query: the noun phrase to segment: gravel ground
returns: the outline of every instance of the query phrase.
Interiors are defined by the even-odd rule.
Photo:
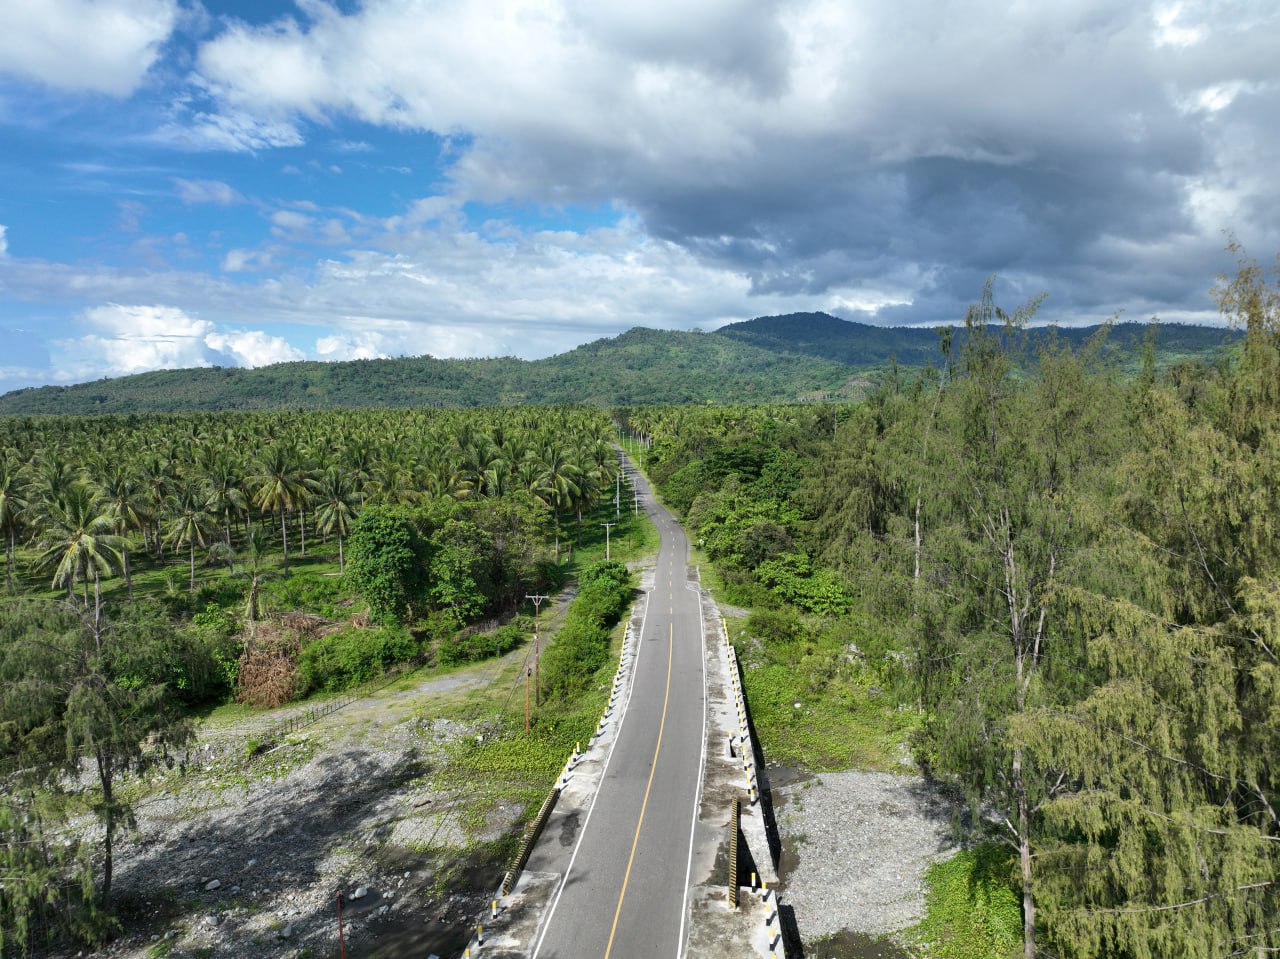
[[[481,793],[462,795],[444,790],[437,774],[448,744],[478,731],[469,725],[431,717],[423,708],[435,696],[488,684],[504,663],[492,661],[446,676],[426,678],[406,688],[389,689],[349,705],[253,756],[250,744],[283,715],[278,713],[226,727],[205,727],[184,768],[151,779],[136,807],[138,829],[119,834],[113,896],[123,915],[123,934],[97,952],[73,950],[46,953],[49,957],[108,956],[123,959],[247,957],[274,959],[338,954],[337,893],[344,894],[343,933],[348,956],[459,954],[504,865],[472,861],[465,848],[510,833],[522,808],[489,803]]]
[[[802,939],[806,942],[845,930],[876,936],[890,934],[917,922],[923,912],[922,880],[928,865],[955,852],[951,827],[955,804],[922,778],[883,773],[854,771],[822,774],[773,789],[778,826],[783,842],[783,901],[793,906]]]

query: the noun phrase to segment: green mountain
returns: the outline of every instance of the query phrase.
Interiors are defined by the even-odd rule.
[[[586,403],[600,405],[670,404],[736,400],[765,402],[791,400],[808,393],[839,389],[851,372],[841,365],[807,356],[786,356],[749,344],[709,334],[636,329],[615,337],[592,342],[561,355],[531,362],[512,358],[446,360],[425,357],[339,362],[292,362],[254,369],[208,368],[157,371],[63,387],[52,386],[20,390],[0,396],[0,414],[75,414],[210,410],[317,409],[347,407],[448,407]]]
[[[919,327],[878,327],[843,320],[824,313],[799,313],[751,319],[717,329],[716,334],[783,355],[801,355],[818,357],[858,369],[880,368],[895,361],[901,366],[920,366],[938,363],[940,354],[939,337],[936,329]],[[1230,329],[1179,324],[1157,326],[1157,350],[1163,364],[1215,354],[1227,344],[1237,341],[1244,334]],[[1114,324],[1105,341],[1104,353],[1121,357],[1139,356],[1149,325],[1140,323]],[[1033,350],[1054,338],[1078,348],[1100,330],[1100,326],[1031,328],[1029,345]],[[966,335],[964,327],[954,328],[954,347],[962,347]]]
[[[894,361],[903,366],[921,366],[938,362],[938,334],[931,329],[883,328],[848,322],[820,313],[799,313],[734,323],[710,334],[637,328],[543,360],[527,361],[511,358],[448,360],[424,357],[338,362],[292,362],[254,369],[209,368],[157,371],[63,387],[51,386],[21,390],[0,396],[0,414],[72,414],[361,407],[448,407],[586,403],[604,406],[717,402],[772,402],[854,392],[867,383],[866,374]],[[1207,327],[1161,326],[1158,345],[1164,363],[1188,357],[1211,357],[1239,336],[1232,331]],[[1109,348],[1135,355],[1146,329],[1141,324],[1122,324],[1112,330]],[[1099,328],[1061,329],[1056,335],[1080,344]],[[1036,339],[1052,335],[1048,330],[1034,332]]]

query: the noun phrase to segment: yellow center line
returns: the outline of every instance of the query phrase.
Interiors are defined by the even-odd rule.
[[[653,761],[627,866],[604,958],[609,959],[613,944],[624,900],[644,818],[662,743],[669,696],[673,657],[673,626],[669,626],[669,642],[668,665],[659,733]]]

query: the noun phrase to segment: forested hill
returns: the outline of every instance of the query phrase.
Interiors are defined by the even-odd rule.
[[[292,362],[254,369],[200,368],[151,372],[64,387],[40,387],[0,395],[0,414],[70,414],[381,407],[451,407],[575,403],[615,406],[717,402],[788,402],[818,394],[847,392],[864,380],[859,376],[896,360],[902,366],[922,366],[939,360],[938,333],[929,329],[875,327],[843,321],[820,312],[753,319],[709,334],[636,328],[617,337],[598,340],[557,356],[535,361],[507,358],[452,360],[424,357],[338,362]],[[1160,329],[1160,358],[1165,364],[1186,357],[1207,358],[1238,335],[1229,330],[1169,325]],[[1111,342],[1134,353],[1146,327],[1124,323],[1111,332]],[[1079,343],[1098,329],[1092,327],[1060,330],[1062,337]]]
[[[840,319],[825,313],[799,313],[751,319],[717,329],[717,335],[784,355],[802,355],[818,357],[860,369],[884,366],[894,361],[903,366],[922,366],[938,362],[940,347],[937,329],[921,327],[878,327]],[[1161,324],[1157,330],[1157,349],[1165,366],[1186,358],[1203,358],[1238,340],[1242,334],[1230,329],[1182,324]],[[1107,337],[1105,351],[1125,357],[1138,355],[1149,325],[1140,323],[1115,324]],[[1032,349],[1054,337],[1077,348],[1098,332],[1099,325],[1081,327],[1039,327],[1029,330]],[[964,327],[954,328],[954,348],[962,348],[966,333]]]

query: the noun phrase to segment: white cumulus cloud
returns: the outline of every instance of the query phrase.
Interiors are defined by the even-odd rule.
[[[95,92],[123,98],[133,92],[156,60],[162,43],[170,36],[178,16],[176,0],[40,0],[36,2],[0,2],[0,72],[15,74],[59,89]]]
[[[282,338],[256,330],[240,330],[228,332],[214,332],[205,336],[204,341],[207,346],[233,358],[236,366],[253,367],[305,359],[305,355]]]
[[[1164,309],[1209,306],[1191,267],[1219,250],[1224,227],[1260,250],[1276,245],[1273,169],[1280,138],[1272,119],[1280,103],[1280,9],[1273,0],[1236,0],[1228,17],[1213,0],[1065,0],[1047,5],[975,0],[851,4],[828,0],[707,0],[687,5],[674,0],[494,0],[490,2],[369,0],[351,7],[308,1],[272,24],[232,23],[199,49],[198,72],[219,110],[293,128],[327,130],[342,117],[397,130],[431,131],[446,139],[445,204],[616,207],[633,211],[649,237],[675,243],[701,262],[747,277],[753,294],[819,297],[853,290],[852,302],[881,301],[877,285],[917,276],[902,322],[954,321],[992,272],[1053,293],[1055,304],[1091,317],[1151,297]],[[1104,262],[1095,253],[1107,236],[1150,251],[1176,237],[1179,247],[1162,258],[1159,285],[1134,263]],[[1219,222],[1203,222],[1204,195],[1218,197]]]
[[[177,196],[186,204],[208,204],[227,206],[244,201],[243,196],[234,188],[228,184],[217,180],[172,178]]]
[[[383,348],[384,337],[376,331],[361,331],[352,333],[327,335],[317,339],[315,351],[319,358],[332,361],[345,360],[385,358],[389,355]]]
[[[216,365],[250,367],[303,358],[303,354],[281,338],[258,330],[222,329],[210,321],[190,316],[184,310],[171,306],[110,304],[85,310],[83,322],[94,331],[78,338],[52,341],[55,377],[62,382],[77,382],[100,377],[125,375],[152,370],[211,366]]]
[[[0,257],[8,256],[7,225],[0,224]]]

